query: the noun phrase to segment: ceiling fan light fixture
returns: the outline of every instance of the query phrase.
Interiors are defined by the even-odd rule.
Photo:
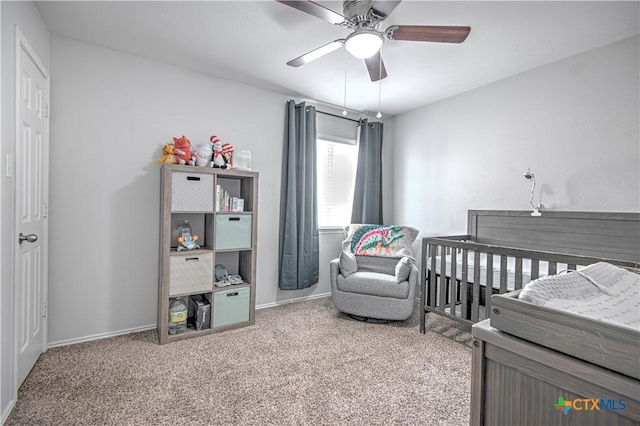
[[[363,59],[368,58],[376,54],[382,48],[384,41],[383,37],[378,33],[374,31],[365,30],[361,30],[351,34],[346,38],[345,45],[346,50],[355,57]]]

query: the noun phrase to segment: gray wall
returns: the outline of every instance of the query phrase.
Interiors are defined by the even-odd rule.
[[[213,133],[238,150],[251,150],[252,169],[260,172],[256,304],[260,307],[300,298],[329,294],[328,262],[339,254],[342,234],[321,234],[321,272],[319,285],[300,291],[280,291],[277,282],[280,190],[285,104],[290,97],[70,39],[51,35],[51,76],[52,80],[50,214],[49,344],[57,345],[125,331],[155,326],[156,320],[159,229],[159,165],[155,161],[161,154],[162,145],[175,136],[185,135],[196,145],[207,141]]]
[[[541,198],[543,210],[640,212],[639,57],[639,37],[635,36],[492,84],[395,117],[395,132],[392,138],[395,148],[394,187],[394,220],[416,227],[421,231],[421,237],[465,233],[468,209],[503,209],[528,210],[531,184],[521,176],[529,166],[536,175],[536,203]]]
[[[1,11],[1,89],[2,95],[0,108],[1,122],[0,166],[1,170],[0,181],[0,200],[2,207],[0,214],[0,273],[1,277],[0,302],[0,405],[2,420],[8,414],[17,390],[14,387],[14,345],[13,276],[14,224],[14,179],[5,177],[5,159],[8,154],[14,156],[15,145],[14,132],[14,104],[15,60],[15,26],[17,25],[46,68],[49,66],[49,37],[35,5],[31,2],[8,2],[4,1],[0,3]]]

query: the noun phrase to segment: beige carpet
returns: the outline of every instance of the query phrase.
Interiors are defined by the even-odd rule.
[[[48,350],[39,360],[19,391],[18,401],[6,425],[177,425],[294,424],[325,425],[342,424],[365,425],[396,424],[419,425],[469,425],[471,352],[470,328],[433,314],[428,315],[427,334],[420,335],[418,311],[406,322],[377,323],[357,321],[337,311],[328,297],[256,311],[256,326],[160,346],[154,330]]]

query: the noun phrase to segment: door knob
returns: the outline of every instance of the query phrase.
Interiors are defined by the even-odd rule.
[[[37,241],[38,237],[37,235],[33,234],[26,235],[26,236],[21,233],[19,235],[19,243],[21,244],[22,242],[26,240],[28,242],[33,242]]]

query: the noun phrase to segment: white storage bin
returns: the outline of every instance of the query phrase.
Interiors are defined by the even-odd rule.
[[[251,171],[251,151],[238,151],[234,156],[233,160],[234,168],[238,170]]]
[[[170,258],[170,296],[211,291],[213,287],[213,253],[199,253],[196,250],[179,255],[172,255]]]
[[[171,203],[171,210],[174,212],[213,212],[214,208],[214,178],[213,174],[184,172],[174,172],[171,174],[172,180]]]
[[[222,214],[218,213],[216,216],[215,227],[215,247],[217,250],[232,249],[247,249],[252,247],[252,214]]]

